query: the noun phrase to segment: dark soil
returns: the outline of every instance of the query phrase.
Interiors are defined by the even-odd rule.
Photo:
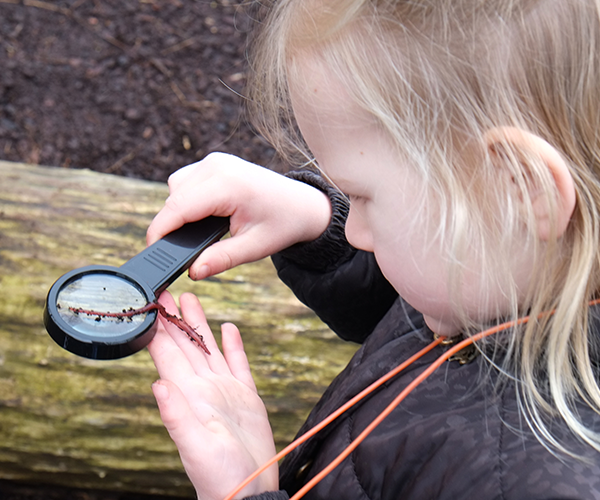
[[[272,164],[273,152],[248,126],[243,117],[243,93],[246,77],[246,40],[253,23],[246,9],[239,6],[240,0],[68,0],[52,1],[24,0],[0,0],[0,159],[46,165],[88,169],[132,177],[164,181],[169,174],[180,167],[199,160],[212,151],[226,151],[264,165]]]
[[[226,151],[267,166],[273,166],[273,151],[252,131],[243,118],[243,93],[246,77],[246,39],[252,24],[250,17],[231,0],[70,0],[50,1],[28,0],[0,0],[0,159],[69,168],[84,168],[132,177],[163,181],[176,169],[200,159],[212,151]],[[65,499],[98,500],[140,500],[164,498],[118,493],[72,490],[57,487],[16,484],[0,481],[0,500],[48,500]]]

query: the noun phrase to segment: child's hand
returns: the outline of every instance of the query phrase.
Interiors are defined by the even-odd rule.
[[[183,168],[171,175],[169,179],[170,196],[148,229],[147,240],[150,244],[186,223],[200,220],[209,216],[230,216],[230,232],[232,237],[216,243],[203,252],[190,269],[190,278],[202,279],[244,263],[258,260],[273,254],[298,242],[315,240],[327,227],[331,218],[331,206],[327,196],[311,186],[288,178],[228,154],[213,153],[201,161]]]
[[[207,355],[175,326],[161,319],[157,334],[148,347],[161,379],[152,386],[164,425],[177,446],[185,469],[200,498],[204,500],[222,499],[247,477],[276,453],[272,433],[264,404],[257,394],[239,332],[233,324],[225,324],[222,328],[223,354],[221,353],[209,328],[197,297],[185,293],[180,299],[184,319],[202,335],[211,353]],[[278,489],[278,470],[275,464],[240,493],[238,498]],[[160,301],[171,314],[177,313],[177,308],[170,294],[164,292]]]

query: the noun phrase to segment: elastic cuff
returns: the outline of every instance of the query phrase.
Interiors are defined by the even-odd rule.
[[[312,241],[298,243],[280,252],[281,256],[304,268],[321,272],[330,270],[351,257],[356,251],[348,242],[345,236],[345,225],[349,210],[349,202],[345,195],[329,183],[319,174],[312,170],[307,169],[289,172],[286,176],[313,186],[323,192],[329,197],[332,208],[332,217],[329,226],[318,238]]]

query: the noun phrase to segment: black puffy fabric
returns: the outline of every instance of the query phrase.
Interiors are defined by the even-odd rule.
[[[551,454],[531,433],[517,407],[515,388],[511,384],[496,394],[492,388],[493,380],[482,382],[481,376],[487,362],[482,355],[469,364],[461,365],[457,362],[447,362],[412,392],[348,458],[303,498],[310,499],[402,499],[410,500],[433,499],[443,500],[468,499],[600,499],[600,454],[583,446],[561,426],[555,425],[553,430],[570,450],[586,455],[590,464]],[[399,299],[361,347],[348,366],[329,387],[301,430],[301,434],[319,422],[370,384],[432,341],[433,335],[423,324],[422,317]],[[291,495],[328,464],[379,415],[393,399],[447,348],[441,346],[436,348],[296,450],[284,461],[280,469],[280,487]],[[599,430],[600,417],[582,406],[580,412]]]
[[[350,260],[342,264],[336,269],[323,274],[309,271],[295,266],[281,256],[273,256],[273,260],[277,268],[280,279],[291,288],[300,301],[310,307],[341,339],[362,343],[371,332],[399,295],[382,275],[372,254],[361,251],[355,251]]]
[[[600,499],[600,454],[583,445],[559,423],[552,426],[553,433],[570,451],[585,456],[587,462],[551,453],[531,432],[518,408],[516,388],[509,383],[494,391],[494,373],[484,356],[478,356],[470,363],[462,365],[456,361],[446,362],[429,378],[415,389],[336,469],[306,494],[305,499],[450,500]],[[347,367],[332,383],[309,416],[299,435],[314,426],[369,385],[431,342],[434,336],[424,323],[423,316],[398,297],[382,275],[372,255],[349,249],[340,237],[339,217],[335,217],[331,228],[317,241],[281,253],[273,258],[282,280],[342,338],[363,343]],[[445,351],[446,347],[438,346],[290,454],[280,466],[281,499],[291,496],[327,465],[380,414],[408,384]],[[600,432],[600,416],[581,404],[580,415],[593,428]],[[328,264],[316,263],[315,248],[326,246],[329,239],[333,246],[325,253]],[[263,500],[274,498],[272,492],[252,498]],[[310,259],[301,258],[304,250]]]

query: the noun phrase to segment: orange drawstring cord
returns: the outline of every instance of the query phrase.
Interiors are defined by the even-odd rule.
[[[249,476],[232,491],[224,500],[230,500],[253,480],[270,467],[318,432],[362,399],[424,355],[442,342],[445,338],[439,337],[397,367],[393,369],[358,394],[314,427],[298,438]]]
[[[411,392],[452,356],[467,346],[496,333],[529,322],[529,316],[506,322],[478,333],[458,343],[450,348],[430,365],[405,388],[379,416],[375,418],[355,440],[327,466],[300,489],[290,500],[297,500],[301,498],[320,481],[343,461]],[[318,432],[359,401],[435,347],[444,341],[445,337],[438,337],[434,341],[372,384],[302,436],[298,438],[247,478],[223,500],[230,500],[260,474]],[[589,302],[590,306],[600,304],[600,298]],[[551,315],[555,312],[551,311]]]
[[[326,467],[301,488],[290,500],[297,500],[301,498],[328,474],[334,469],[398,406],[398,404],[402,401],[419,385],[426,379],[450,357],[467,346],[483,338],[503,330],[523,323],[527,321],[529,317],[525,317],[518,320],[505,323],[479,333],[458,343],[450,348],[430,365],[418,376],[390,403],[386,409],[382,411],[348,447],[341,453]]]

